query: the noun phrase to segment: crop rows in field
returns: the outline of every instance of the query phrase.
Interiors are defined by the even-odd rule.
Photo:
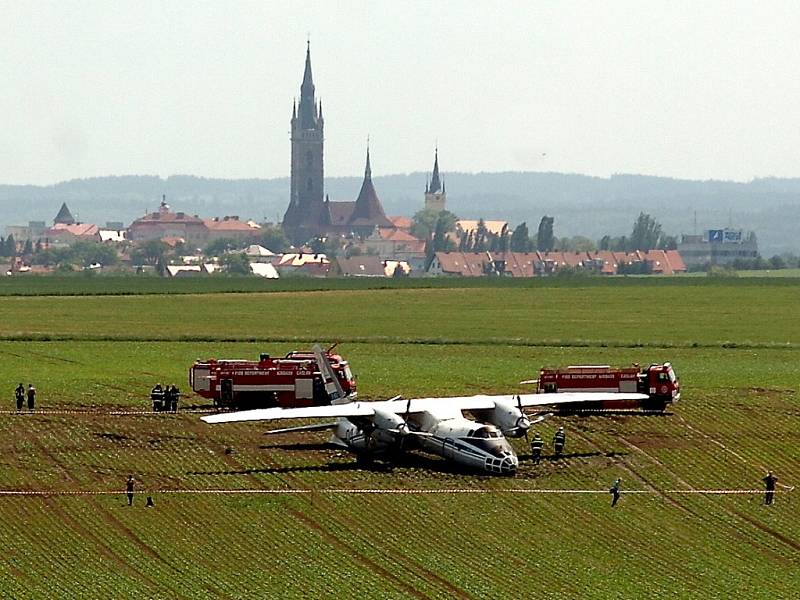
[[[0,497],[0,590],[7,596],[72,598],[329,596],[434,597],[790,597],[800,584],[798,493],[780,490],[775,508],[763,508],[760,496],[670,494],[667,490],[758,488],[765,468],[773,468],[786,485],[800,482],[797,380],[797,286],[768,283],[761,286],[730,284],[528,285],[508,288],[351,290],[319,293],[90,298],[0,298],[2,335],[114,336],[121,330],[171,341],[0,341],[0,377],[9,393],[19,380],[36,382],[42,407],[84,410],[79,414],[0,415],[0,488],[24,490],[116,490],[134,472],[142,489],[417,489],[468,488],[502,492],[482,494],[355,495],[311,493],[298,496],[173,494],[155,495],[156,508],[145,509],[141,495],[129,509],[123,496]],[[324,446],[325,434],[264,437],[260,425],[206,426],[195,415],[129,416],[108,414],[110,410],[147,408],[147,394],[155,380],[185,385],[187,368],[196,357],[254,358],[261,350],[279,354],[306,343],[174,341],[196,333],[218,339],[240,334],[247,327],[263,338],[332,341],[350,333],[340,350],[352,362],[363,398],[520,391],[517,381],[534,377],[542,365],[673,361],[684,385],[684,396],[671,417],[558,417],[537,426],[547,442],[560,423],[568,428],[568,456],[531,466],[523,439],[513,442],[524,463],[515,479],[468,474],[435,457],[412,453],[392,467],[360,468],[349,454]],[[627,492],[613,511],[605,494],[504,494],[509,489],[605,490],[620,475]],[[563,348],[558,340],[583,338],[593,343]],[[273,318],[301,305],[297,319]]]

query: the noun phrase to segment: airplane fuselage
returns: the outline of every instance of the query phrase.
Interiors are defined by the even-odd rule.
[[[519,461],[511,445],[498,428],[493,425],[481,423],[460,417],[436,418],[429,414],[411,421],[412,431],[409,435],[423,450],[471,468],[485,471],[493,474],[512,475],[516,472]],[[397,448],[397,434],[378,428],[372,428],[348,419],[341,419],[334,432],[334,441],[357,453],[381,454]]]

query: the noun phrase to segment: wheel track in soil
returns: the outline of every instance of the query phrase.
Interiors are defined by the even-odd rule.
[[[174,574],[180,574],[181,570],[165,559],[154,549],[143,540],[132,530],[100,503],[98,499],[92,496],[85,498],[87,502],[104,521],[132,543],[138,550],[151,559],[163,565]],[[34,443],[51,464],[71,483],[75,482],[66,467],[37,437]],[[127,568],[146,581],[157,590],[161,590],[165,587],[164,583],[153,579],[139,570],[134,568],[120,556],[116,554],[112,548],[103,542],[103,546],[113,554],[115,562],[120,562]],[[222,591],[210,586],[205,582],[200,583],[206,591],[215,596]],[[73,519],[80,528],[95,540],[100,539],[84,526]],[[176,590],[168,588],[170,593],[175,594],[176,597],[183,597]],[[98,482],[105,483],[101,479],[95,478]],[[62,514],[67,514],[62,510]]]
[[[286,509],[291,512],[308,527],[319,533],[326,541],[348,555],[368,569],[378,572],[385,578],[416,597],[427,598],[424,594],[420,595],[417,590],[370,558],[360,553],[337,538],[327,530],[307,512],[303,512],[296,509]],[[463,600],[473,600],[471,595],[418,562],[408,558],[401,554],[394,554],[392,560],[401,561],[408,570],[427,582],[432,586]],[[326,505],[327,521],[336,522],[345,529],[355,533],[362,524],[346,518],[338,514],[328,498],[313,494],[303,497],[302,501],[307,503],[309,507],[319,509],[320,501]],[[262,482],[231,454],[226,454],[224,445],[219,444],[224,463],[238,471],[244,471],[249,481],[256,487],[262,487]],[[296,489],[303,487],[303,483],[291,473],[276,474],[279,480],[289,488]],[[258,455],[270,468],[277,468],[281,466],[268,455]],[[314,500],[318,501],[315,507]]]
[[[308,513],[292,508],[286,509],[310,529],[316,532],[328,543],[353,559],[367,569],[380,574],[385,579],[415,597],[422,598],[428,598],[428,596],[420,593],[412,586],[383,567],[377,562],[344,543],[324,528],[322,524]],[[403,560],[409,571],[415,573],[434,587],[443,587],[450,594],[465,600],[470,600],[471,596],[418,563],[412,562],[409,568],[408,560]],[[321,496],[317,498],[305,496],[301,499],[311,508],[320,509],[319,502],[314,506],[314,500],[319,500],[326,505],[327,521],[336,522],[353,533],[361,525],[351,521],[343,523],[340,514],[335,519],[336,512],[328,499]],[[299,488],[301,483],[292,474],[281,474],[278,478],[290,488]],[[230,455],[223,454],[226,464],[240,471],[247,471],[246,467]],[[257,487],[261,487],[262,483],[255,475],[247,472],[247,477]],[[265,463],[270,467],[277,468],[281,466],[274,461],[268,458]],[[399,555],[393,555],[394,560],[400,559]]]
[[[127,574],[135,579],[140,579],[147,583],[152,589],[157,591],[162,588],[161,584],[150,577],[145,571],[134,568],[131,564],[122,557],[98,535],[70,515],[59,503],[55,498],[43,497],[44,503],[56,513],[65,524],[78,535],[91,541],[103,555],[124,570]],[[39,439],[35,438],[33,442],[37,448],[56,470],[70,483],[76,483],[69,472],[52,453],[44,445]],[[92,502],[93,508],[97,509],[97,505]]]
[[[776,540],[796,551],[800,551],[800,543],[770,528],[751,516],[734,509],[729,508],[720,502],[716,502],[724,513],[733,518],[737,516],[745,522],[772,537]],[[648,459],[671,477],[690,490],[696,488],[684,480],[657,458],[626,439],[621,435],[616,437],[622,444],[640,454]],[[771,550],[759,545],[757,548],[763,551],[768,551],[776,558],[782,560],[786,558],[785,556],[778,554]],[[752,543],[751,537],[740,531],[736,530],[737,534],[743,537]],[[695,428],[692,428],[693,431],[700,431]]]

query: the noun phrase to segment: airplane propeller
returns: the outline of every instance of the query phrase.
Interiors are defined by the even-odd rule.
[[[526,438],[526,443],[529,443],[529,438],[528,431],[530,427],[531,423],[527,416],[523,413],[523,409],[520,395],[517,396],[518,409],[520,413],[520,417],[517,419],[516,426],[518,428],[524,430],[525,440]]]

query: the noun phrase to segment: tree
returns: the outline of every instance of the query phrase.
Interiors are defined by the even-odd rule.
[[[219,256],[232,250],[236,250],[244,247],[240,241],[229,238],[217,238],[210,242],[206,247],[204,252],[206,256]]]
[[[509,243],[510,249],[513,252],[530,252],[533,247],[532,242],[529,235],[529,231],[525,222],[522,223],[516,227],[511,235]]]
[[[555,242],[553,231],[554,217],[543,216],[540,222],[537,234],[537,250],[544,252],[548,252],[553,250]]]
[[[658,249],[665,250],[677,250],[677,237],[669,235],[662,234],[658,244]]]
[[[786,268],[786,262],[783,257],[779,255],[775,255],[768,260],[771,269],[777,270]]]
[[[559,250],[563,251],[582,252],[590,252],[597,249],[594,241],[584,236],[574,236],[570,238],[565,237],[558,240],[557,246]]]
[[[110,266],[117,263],[118,257],[115,249],[111,246],[96,242],[76,241],[69,249],[66,259],[73,264],[78,264],[85,267],[95,264],[99,264],[103,266]]]
[[[14,238],[13,234],[9,234],[5,241],[5,251],[4,255],[7,256],[12,257],[16,256],[16,242]]]
[[[144,264],[156,266],[158,271],[163,272],[164,266],[165,256],[167,252],[167,245],[160,240],[154,239],[145,242],[134,249],[131,255],[132,264]]]
[[[641,212],[634,225],[628,246],[629,250],[639,250],[648,251],[657,247],[662,234],[661,225],[653,218],[648,214]]]
[[[450,219],[445,213],[448,212],[443,210],[436,222],[433,237],[428,239],[426,246],[426,257],[425,270],[427,271],[433,261],[436,252],[441,252],[450,251],[455,249],[455,243],[447,237],[447,229]]]
[[[262,229],[260,240],[260,244],[273,252],[278,253],[284,252],[290,247],[290,243],[283,230],[281,227],[273,226],[267,226]]]
[[[227,253],[220,257],[219,264],[225,268],[229,274],[240,275],[250,275],[251,273],[250,264],[248,258],[243,253],[237,252]]]
[[[445,232],[449,232],[454,230],[458,217],[450,211],[437,211],[434,209],[428,208],[417,212],[412,218],[413,222],[411,233],[419,239],[429,239],[434,233],[439,219],[444,219]]]

